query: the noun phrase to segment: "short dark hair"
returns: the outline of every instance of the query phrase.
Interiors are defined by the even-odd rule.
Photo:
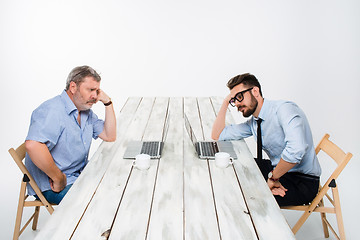
[[[261,87],[259,82],[255,76],[249,73],[245,73],[245,74],[238,75],[230,79],[227,84],[227,87],[231,90],[236,86],[240,84],[243,84],[244,86],[253,87],[255,86],[259,88],[260,95],[262,96],[262,94]]]
[[[90,67],[85,65],[86,66],[81,66],[75,67],[69,74],[66,83],[66,90],[68,90],[70,85],[70,82],[74,81],[77,85],[78,86],[83,82],[85,77],[92,77],[96,80],[95,81],[99,82],[101,81],[101,77],[100,76],[94,69]]]

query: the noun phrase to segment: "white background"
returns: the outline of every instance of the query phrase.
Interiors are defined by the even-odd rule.
[[[80,65],[90,65],[102,75],[101,87],[112,97],[117,114],[128,96],[225,96],[228,92],[225,84],[231,77],[248,71],[256,75],[263,87],[263,95],[270,99],[283,99],[295,101],[306,113],[312,127],[314,140],[316,144],[327,131],[332,139],[346,151],[352,152],[354,156],[338,180],[346,232],[348,239],[356,239],[358,223],[357,217],[360,212],[356,206],[360,197],[357,174],[360,169],[359,158],[359,135],[360,45],[360,2],[356,0],[314,0],[292,1],[287,0],[263,1],[228,0],[217,1],[211,0],[156,0],[90,1],[0,0],[0,76],[2,95],[1,108],[0,181],[1,185],[0,224],[0,239],[11,239],[14,224],[21,176],[20,172],[6,150],[19,145],[25,140],[32,111],[44,101],[61,93],[64,88],[67,75],[73,67]],[[316,213],[309,224],[305,224],[296,237],[300,239],[323,239],[320,217]],[[97,104],[93,109],[100,116],[104,116],[102,104]],[[40,230],[49,215],[44,211],[39,224]],[[24,239],[34,236],[31,230],[24,232]],[[293,214],[286,213],[289,223],[293,223]],[[94,141],[92,151],[99,145],[100,141]],[[327,170],[327,165],[323,164],[323,169]]]

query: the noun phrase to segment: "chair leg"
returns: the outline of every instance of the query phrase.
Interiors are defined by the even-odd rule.
[[[32,227],[33,230],[36,230],[39,216],[40,210],[40,206],[36,206],[35,209],[34,217]]]
[[[328,238],[329,236],[329,231],[328,226],[326,222],[326,214],[322,212],[321,213],[321,219],[323,227],[324,233],[325,238]],[[323,199],[322,199],[319,204],[321,206],[319,207],[324,207],[324,204]]]
[[[311,211],[312,212],[307,211],[306,210],[297,222],[292,229],[293,233],[296,234],[301,227],[305,222],[311,214],[313,212]]]
[[[340,239],[344,240],[346,239],[342,215],[340,203],[339,192],[338,194],[338,189],[337,187],[333,187],[332,190],[334,201],[335,212],[337,221],[340,238]]]
[[[17,240],[19,238],[20,234],[20,230],[22,217],[24,204],[25,200],[26,186],[26,182],[21,182],[20,192],[18,206],[16,218],[14,231],[13,240]]]

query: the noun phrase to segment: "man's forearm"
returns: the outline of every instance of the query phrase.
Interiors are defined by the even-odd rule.
[[[44,143],[36,142],[38,141],[27,140],[25,144],[26,150],[30,157],[33,163],[41,170],[51,179],[54,181],[59,181],[63,178],[63,174],[59,168],[56,165],[47,147]]]
[[[291,163],[284,161],[286,160],[281,159],[280,160],[276,167],[274,168],[273,173],[273,178],[278,179],[286,173],[296,165],[296,163]]]
[[[218,140],[220,135],[222,131],[225,127],[226,112],[227,112],[228,105],[228,101],[226,100],[224,100],[216,119],[214,122],[212,130],[212,137],[214,140]]]
[[[278,195],[284,197],[286,194],[287,189],[278,181],[274,181],[273,179],[278,179],[282,176],[297,164],[293,163],[291,163],[287,162],[282,159],[281,158],[279,162],[277,165],[274,169],[272,178],[267,180],[267,183],[269,187],[273,194],[274,195]]]
[[[111,105],[105,107],[105,113],[104,132],[105,136],[100,137],[105,141],[109,141],[111,142],[116,140],[116,120],[113,104],[109,104]]]

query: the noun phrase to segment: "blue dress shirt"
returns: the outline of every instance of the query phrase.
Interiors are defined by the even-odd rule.
[[[320,176],[321,172],[321,168],[316,155],[311,132],[309,124],[305,115],[301,109],[293,102],[278,100],[280,101],[272,101],[265,99],[258,117],[263,120],[261,124],[263,149],[269,157],[273,166],[277,165],[281,158],[288,162],[297,164],[288,172],[298,172],[315,176]],[[236,140],[252,136],[253,134],[256,142],[257,134],[257,125],[256,118],[252,116],[248,121],[240,124],[234,124],[225,127],[220,135],[219,140]]]
[[[67,177],[67,185],[73,184],[88,162],[88,155],[92,139],[96,139],[103,130],[104,126],[104,121],[98,118],[96,114],[91,110],[81,111],[81,125],[78,123],[77,118],[79,113],[75,105],[64,90],[61,94],[45,102],[33,111],[28,134],[25,140],[32,140],[46,144],[57,166]],[[30,173],[38,185],[41,191],[51,190],[48,176],[35,166],[27,153],[25,159],[25,164]],[[28,185],[28,191],[31,196],[35,194],[32,188]]]

